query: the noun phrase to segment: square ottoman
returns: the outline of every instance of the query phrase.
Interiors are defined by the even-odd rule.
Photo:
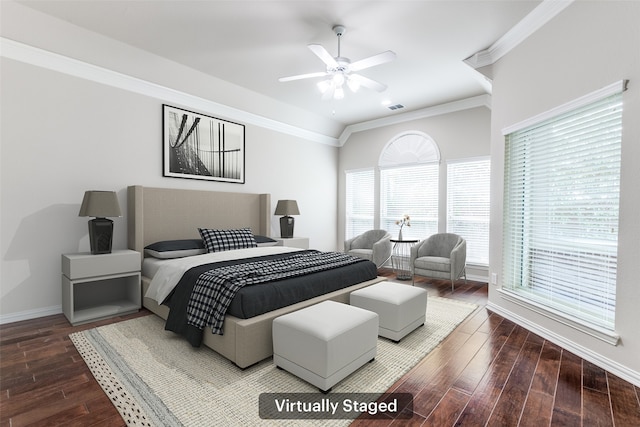
[[[275,318],[272,327],[274,352],[273,356],[274,364],[319,388],[324,393],[328,392],[333,386],[366,363],[372,360],[376,357],[378,329],[378,315],[373,312],[333,301],[325,301],[321,303]]]
[[[394,283],[382,282],[355,291],[350,294],[350,305],[375,312],[379,315],[379,335],[397,342],[414,330],[425,323],[427,299],[427,291],[423,289],[412,286]]]

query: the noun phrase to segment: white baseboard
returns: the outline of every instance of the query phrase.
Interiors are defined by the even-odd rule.
[[[486,308],[551,342],[563,348],[613,374],[633,384],[640,388],[640,373],[632,370],[622,365],[588,349],[550,330],[530,322],[521,316],[492,303],[488,301]]]
[[[0,324],[4,324],[33,319],[46,316],[60,314],[62,313],[62,305],[47,307],[19,312],[10,314],[0,315]]]
[[[480,275],[468,274],[467,277],[468,280],[481,282],[488,283],[488,276]]]

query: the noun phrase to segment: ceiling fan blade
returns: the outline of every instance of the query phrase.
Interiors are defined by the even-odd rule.
[[[308,44],[308,48],[325,63],[328,67],[333,68],[337,68],[338,64],[335,59],[328,52],[322,45],[316,44]]]
[[[278,78],[279,82],[286,82],[308,78],[321,77],[328,75],[328,73],[326,72],[315,72],[313,73],[309,73],[305,74]]]
[[[349,74],[349,79],[353,80],[359,84],[375,91],[382,92],[386,90],[387,86],[383,84],[363,76],[358,74]]]
[[[349,69],[352,71],[359,71],[363,69],[379,65],[388,62],[392,61],[396,59],[396,54],[391,51],[386,51],[379,54],[360,60],[350,64]]]

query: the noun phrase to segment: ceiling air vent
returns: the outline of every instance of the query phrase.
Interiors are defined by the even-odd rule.
[[[404,108],[404,105],[400,104],[397,104],[393,105],[387,107],[392,111]]]

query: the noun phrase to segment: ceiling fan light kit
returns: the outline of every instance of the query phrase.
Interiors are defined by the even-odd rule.
[[[351,63],[350,59],[345,57],[340,56],[340,39],[346,30],[345,26],[337,25],[332,28],[338,39],[338,55],[334,58],[323,46],[316,44],[312,44],[308,45],[309,49],[325,63],[327,71],[311,73],[280,78],[279,82],[285,82],[309,78],[326,77],[326,79],[317,83],[318,88],[322,94],[322,100],[334,99],[338,100],[344,98],[345,93],[343,87],[345,83],[352,92],[357,92],[361,86],[380,92],[386,90],[387,86],[381,83],[363,76],[355,72],[392,61],[396,58],[396,54],[391,51],[386,51],[376,55]]]

